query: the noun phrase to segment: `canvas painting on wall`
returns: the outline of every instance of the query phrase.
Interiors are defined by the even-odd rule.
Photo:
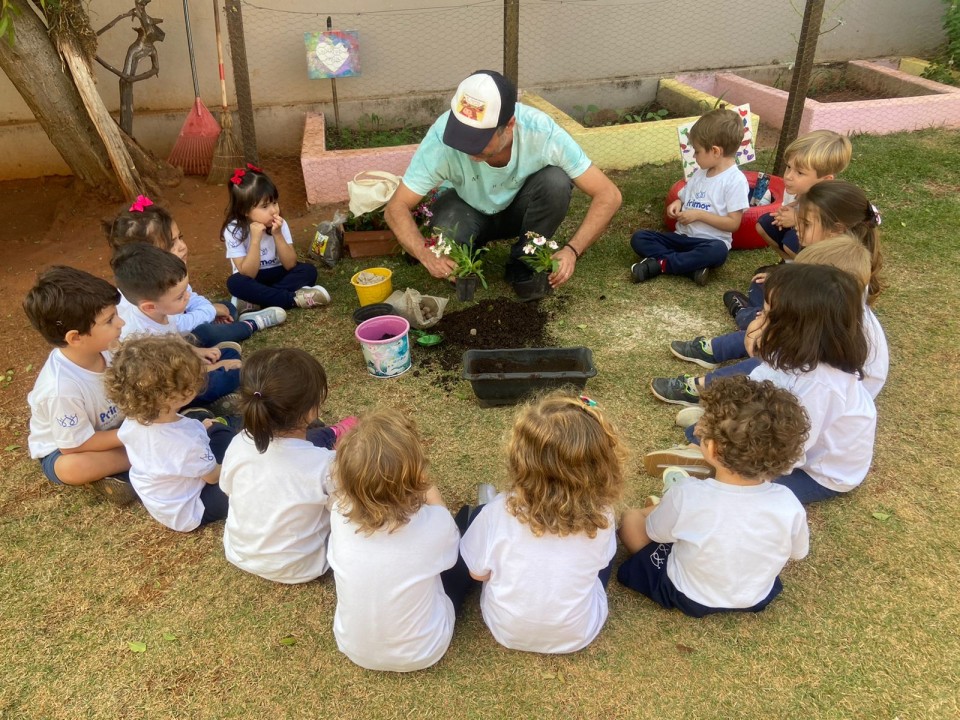
[[[309,79],[341,78],[360,75],[359,44],[358,31],[352,31],[328,30],[330,31],[304,33]]]

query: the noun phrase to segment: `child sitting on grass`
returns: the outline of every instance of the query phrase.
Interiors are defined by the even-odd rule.
[[[483,619],[496,640],[511,649],[543,653],[572,653],[589,645],[601,631],[608,614],[606,590],[616,549],[614,505],[622,493],[625,452],[618,433],[597,408],[563,392],[555,392],[523,407],[517,415],[507,447],[509,484],[505,492],[497,496],[475,515],[461,542],[461,552],[472,577],[483,582],[481,605]]]
[[[250,337],[254,332],[283,323],[287,314],[282,308],[274,307],[238,315],[236,307],[229,302],[213,303],[197,293],[188,285],[189,300],[183,313],[171,317],[180,333],[192,333],[202,347],[212,347],[223,341],[242,342]],[[114,253],[122,246],[137,242],[149,244],[171,253],[187,263],[188,249],[179,226],[167,211],[144,196],[139,196],[130,208],[118,214],[112,221],[102,223],[110,247]]]
[[[242,375],[240,402],[244,429],[227,450],[220,482],[231,503],[222,541],[227,560],[242,570],[272,581],[290,584],[308,582],[327,572],[327,540],[329,533],[328,497],[331,489],[330,466],[334,456],[326,437],[312,438],[308,426],[316,419],[327,394],[326,374],[321,364],[306,351],[292,348],[272,348],[257,351],[246,360]],[[322,429],[335,438],[342,430],[336,426]]]
[[[136,498],[128,480],[114,476],[131,468],[126,453],[117,435],[117,428],[123,420],[122,412],[108,399],[104,389],[103,374],[108,365],[109,350],[119,339],[123,323],[117,312],[120,293],[106,281],[83,271],[63,266],[55,266],[42,273],[23,301],[23,308],[33,327],[54,347],[39,374],[33,389],[27,397],[31,412],[28,444],[31,458],[40,460],[43,473],[54,485],[85,485],[121,506]]]
[[[150,515],[161,524],[175,531],[188,532],[226,517],[228,500],[217,484],[223,455],[234,434],[225,424],[209,419],[202,422],[178,414],[178,409],[188,403],[204,386],[207,374],[201,360],[187,342],[178,335],[135,335],[121,343],[105,376],[107,392],[126,416],[117,436],[125,447],[131,463],[130,481]]]
[[[380,410],[364,416],[338,447],[335,465],[336,492],[332,509],[329,557],[336,581],[337,605],[334,620],[334,633],[339,649],[356,664],[368,669],[402,672],[424,669],[439,661],[450,645],[457,611],[471,583],[467,570],[458,560],[459,532],[436,487],[430,483],[422,439],[410,417],[396,410]]]
[[[785,162],[784,180],[785,192],[781,206],[775,213],[768,213],[760,217],[756,227],[758,233],[784,260],[792,259],[802,248],[797,232],[798,219],[797,215],[798,201],[815,185],[823,181],[832,180],[848,166],[852,155],[852,146],[848,138],[830,130],[817,130],[799,137],[787,146],[784,156]]]
[[[111,261],[118,287],[123,295],[118,310],[125,323],[122,339],[134,334],[181,334],[174,318],[185,310],[190,298],[186,266],[179,258],[154,246],[140,243],[123,246],[115,253]],[[240,354],[239,345],[234,343],[224,348],[193,348],[194,352],[204,361],[208,376],[207,382],[196,399],[198,403],[209,404],[235,392],[239,385]]]
[[[695,150],[695,158],[699,167],[680,192],[680,197],[668,206],[666,215],[678,221],[674,233],[640,229],[632,235],[631,246],[641,259],[630,268],[634,282],[645,282],[661,274],[688,275],[700,286],[706,285],[710,270],[724,264],[732,244],[732,233],[739,228],[744,210],[749,207],[749,183],[737,166],[735,158],[744,136],[744,128],[738,112],[727,109],[717,109],[703,115],[690,129],[689,139]]]
[[[703,414],[695,429],[705,458],[715,467],[715,478],[695,480],[676,467],[664,470],[664,481],[673,483],[658,505],[625,511],[618,535],[631,556],[618,569],[617,580],[666,608],[676,608],[693,618],[724,611],[760,612],[783,590],[779,574],[788,560],[804,558],[808,551],[808,528],[804,508],[788,488],[768,482],[787,471],[802,457],[810,423],[795,396],[769,381],[755,382],[743,376],[720,379],[702,394]]]

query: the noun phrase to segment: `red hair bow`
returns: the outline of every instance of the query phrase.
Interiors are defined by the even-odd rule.
[[[242,180],[246,173],[244,169],[236,168],[233,175],[230,179],[230,182],[234,184],[239,186],[241,184]]]
[[[260,173],[262,172],[261,168],[258,167],[250,163],[247,163],[246,166],[249,169],[256,172]]]
[[[142,195],[138,195],[136,199],[129,209],[130,212],[143,212],[148,207],[154,204],[147,196]]]

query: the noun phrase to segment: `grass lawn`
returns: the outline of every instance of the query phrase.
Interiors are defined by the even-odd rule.
[[[402,676],[361,671],[337,651],[331,628],[335,601],[333,577],[290,588],[241,573],[222,558],[222,524],[181,536],[154,523],[142,508],[116,509],[87,492],[54,490],[24,455],[5,452],[0,502],[0,718],[231,718],[235,717],[440,718],[922,718],[960,718],[960,598],[952,584],[959,576],[960,340],[956,310],[960,297],[960,132],[928,131],[878,138],[854,137],[854,162],[844,177],[863,186],[883,216],[887,288],[876,307],[890,344],[891,374],[878,400],[879,424],[873,469],[859,490],[810,509],[811,554],[784,571],[785,593],[759,616],[727,615],[698,620],[663,610],[612,582],[609,622],[592,646],[572,656],[550,657],[506,651],[484,627],[475,597],[468,601],[447,656],[433,669]],[[625,204],[607,234],[580,262],[576,276],[551,303],[557,311],[551,329],[560,344],[590,346],[600,373],[586,387],[620,428],[632,449],[625,504],[637,504],[660,484],[642,473],[641,454],[682,439],[672,420],[678,407],[658,403],[647,390],[650,377],[692,370],[668,352],[667,341],[724,331],[731,326],[719,299],[724,289],[745,286],[754,268],[773,259],[766,251],[735,253],[704,290],[681,278],[661,278],[640,287],[629,283],[629,233],[640,226],[658,226],[663,197],[680,170],[675,164],[615,174]],[[451,509],[472,498],[478,480],[502,485],[502,447],[513,409],[479,409],[465,381],[449,394],[431,384],[427,372],[382,382],[367,376],[353,336],[351,274],[366,263],[348,260],[320,277],[336,298],[328,310],[292,312],[286,325],[251,339],[247,351],[265,345],[299,345],[318,355],[331,379],[328,420],[384,404],[416,417],[428,442],[434,477]],[[391,257],[395,287],[413,286],[428,294],[449,294],[449,288]],[[579,194],[562,235],[569,237],[586,204]],[[495,278],[507,254],[502,244],[488,255]],[[499,279],[477,298],[508,293]]]

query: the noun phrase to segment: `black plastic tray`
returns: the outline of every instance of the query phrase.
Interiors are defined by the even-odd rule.
[[[507,405],[516,403],[531,393],[569,386],[582,391],[587,379],[597,374],[597,369],[593,364],[592,351],[585,347],[541,348],[470,350],[463,354],[463,377],[470,381],[475,394],[482,405]]]

